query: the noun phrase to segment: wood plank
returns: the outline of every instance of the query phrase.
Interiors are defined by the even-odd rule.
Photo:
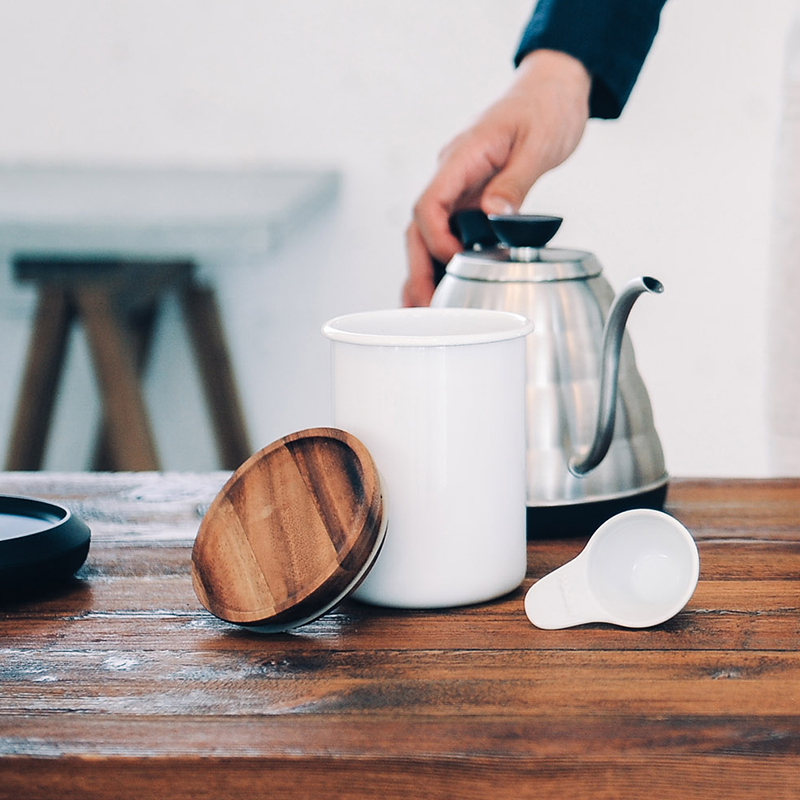
[[[541,649],[572,651],[605,649],[632,650],[711,650],[719,652],[760,650],[785,651],[797,647],[788,640],[797,636],[797,613],[771,614],[716,611],[695,616],[688,613],[649,632],[620,630],[607,626],[584,626],[567,631],[536,631],[516,612],[510,622],[507,615],[452,621],[452,625],[442,625],[441,620],[409,614],[401,616],[335,612],[291,635],[286,643],[232,627],[194,610],[173,609],[145,611],[129,608],[116,611],[94,611],[59,620],[30,617],[0,623],[3,645],[12,648],[33,648],[39,642],[57,639],[68,647],[79,648],[89,639],[95,648],[115,650],[127,639],[135,649],[182,648],[225,649],[232,640],[241,651],[280,652],[351,651],[388,648],[386,629],[391,624],[393,642],[401,641],[408,650],[442,649],[485,650],[516,649],[534,651]]]
[[[112,613],[135,607],[142,613],[152,611],[193,610],[202,618],[205,614],[192,589],[186,562],[188,550],[171,551],[170,556],[157,564],[159,572],[155,572],[152,558],[133,559],[101,565],[96,561],[79,573],[83,577],[75,581],[70,589],[52,593],[48,597],[0,605],[0,621],[7,615],[19,619],[30,616],[40,619],[50,617],[55,620],[62,616],[87,611],[86,604],[91,597],[92,611]],[[768,612],[797,613],[800,606],[800,584],[795,578],[775,580],[732,579],[728,580],[701,580],[684,614],[764,614]],[[479,606],[447,610],[447,624],[470,626],[479,621],[518,616],[524,592],[534,581],[528,578],[521,588],[505,598]],[[377,618],[393,620],[408,618],[420,625],[443,623],[442,612],[391,611],[348,601],[338,608],[339,612],[347,614],[354,622]],[[142,577],[148,580],[147,593],[142,592]]]
[[[601,707],[604,714],[672,715],[690,710],[694,717],[744,714],[752,719],[783,715],[800,700],[800,655],[793,653],[749,653],[633,651],[422,651],[388,650],[369,652],[290,653],[276,647],[249,654],[233,650],[208,653],[177,650],[98,648],[89,653],[58,647],[46,647],[42,655],[3,649],[5,688],[0,694],[0,714],[23,714],[222,715],[242,717],[295,713],[309,714],[348,713],[359,718],[377,713],[409,718],[467,713],[474,716],[589,715]]]
[[[197,518],[194,522],[177,521],[171,524],[142,524],[137,527],[122,522],[103,525],[103,529],[89,521],[93,536],[91,552],[83,574],[87,579],[136,574],[173,574],[190,570],[191,540],[200,522]],[[800,542],[737,542],[735,547],[713,540],[699,543],[700,581],[723,581],[800,580]],[[537,579],[573,558],[581,551],[584,542],[539,540],[528,544],[528,579]]]
[[[375,713],[354,724],[352,715],[333,712],[325,715],[254,715],[242,718],[215,715],[166,717],[59,715],[56,719],[42,715],[24,720],[24,734],[8,717],[0,717],[0,746],[5,754],[26,754],[39,758],[78,756],[90,750],[97,759],[122,755],[163,758],[184,755],[200,757],[279,757],[285,752],[341,758],[357,758],[378,741],[397,759],[428,758],[465,759],[478,752],[487,758],[581,758],[587,755],[608,760],[646,755],[661,757],[690,755],[800,756],[800,724],[795,714],[755,719],[742,715],[720,716],[662,716],[595,714],[567,718],[559,715],[527,716],[422,715],[415,718],[414,726],[395,724],[395,715]]]
[[[388,800],[406,800],[414,797],[513,800],[521,798],[607,798],[647,796],[693,800],[733,800],[756,797],[794,800],[800,791],[796,758],[780,756],[771,757],[689,756],[682,758],[655,758],[649,755],[609,760],[588,756],[578,759],[550,758],[539,760],[492,758],[471,754],[468,759],[416,760],[384,756],[372,759],[340,759],[324,755],[290,760],[201,758],[184,757],[157,768],[141,760],[64,758],[29,761],[11,758],[2,765],[0,798],[35,800],[52,797],[83,800],[119,796],[120,787],[135,787],[139,797],[166,797],[191,800],[247,797],[260,790],[276,800],[314,797],[323,790],[326,798],[378,797]]]

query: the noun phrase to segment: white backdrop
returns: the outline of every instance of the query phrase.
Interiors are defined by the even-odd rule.
[[[289,243],[265,264],[236,265],[216,276],[256,447],[299,427],[328,422],[327,345],[317,331],[329,315],[398,304],[405,268],[402,236],[412,203],[431,172],[438,150],[508,84],[516,40],[532,5],[521,0],[305,0],[302,4],[253,0],[25,0],[0,0],[0,162],[45,162],[317,165],[340,169],[344,180],[339,206],[303,238]],[[772,164],[779,112],[782,47],[794,0],[669,0],[655,47],[620,122],[592,122],[574,158],[534,186],[525,209],[565,216],[555,244],[595,251],[615,287],[634,274],[653,274],[667,286],[663,297],[642,299],[629,322],[640,368],[646,380],[671,473],[685,475],[767,475],[764,387]],[[200,406],[181,352],[174,316],[166,318],[148,391],[165,444],[165,467],[181,469],[214,467],[210,445],[202,435],[183,439],[179,426],[200,428]],[[7,287],[0,301],[0,432],[6,437],[25,346],[30,302]],[[82,469],[93,398],[79,340],[71,364],[70,390],[90,396],[75,402],[84,412],[84,428],[63,421],[48,467]]]

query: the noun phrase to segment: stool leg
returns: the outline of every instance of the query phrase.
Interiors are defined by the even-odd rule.
[[[145,371],[149,358],[155,325],[158,314],[158,301],[154,299],[145,306],[131,313],[126,321],[136,373],[140,380]],[[95,471],[115,471],[120,468],[115,462],[109,439],[109,428],[107,420],[103,418],[96,443],[91,467]]]
[[[218,308],[213,290],[191,282],[182,292],[181,299],[188,331],[195,353],[208,406],[216,436],[217,447],[222,467],[226,469],[235,469],[245,461],[251,453],[246,427],[226,346]]]
[[[66,348],[73,311],[64,292],[58,289],[43,289],[40,294],[28,351],[26,367],[17,404],[14,422],[6,460],[6,470],[37,470],[41,468],[59,382],[63,367]]]
[[[108,434],[108,440],[114,462],[124,471],[150,471],[159,469],[154,441],[136,372],[134,359],[122,330],[114,314],[108,293],[99,289],[86,288],[75,291],[75,299],[86,334],[98,379]]]

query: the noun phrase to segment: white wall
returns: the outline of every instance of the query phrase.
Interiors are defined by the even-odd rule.
[[[318,333],[319,324],[333,314],[397,304],[405,268],[402,236],[412,203],[429,176],[439,148],[505,87],[512,74],[511,57],[531,4],[522,0],[307,0],[297,3],[244,0],[95,0],[0,0],[0,161],[319,165],[341,169],[345,181],[339,207],[263,265],[243,265],[217,277],[256,446],[298,427],[327,422],[327,346]],[[794,0],[669,0],[659,37],[621,121],[593,122],[574,157],[535,186],[525,208],[566,217],[555,243],[595,251],[615,287],[634,274],[652,273],[667,286],[664,297],[642,299],[630,322],[640,368],[648,386],[672,474],[766,475],[764,369],[771,163],[779,105],[781,46]],[[29,302],[13,293],[0,299],[0,375],[0,427],[5,438],[24,348]],[[177,390],[166,342],[178,336],[173,317],[162,331],[158,373],[150,380],[149,397],[156,408]],[[175,440],[166,447],[165,467],[205,469],[215,464],[208,444]],[[54,468],[83,468],[68,425],[48,465]],[[179,387],[192,409],[199,408],[184,377]],[[157,429],[172,430],[166,412],[158,412]]]

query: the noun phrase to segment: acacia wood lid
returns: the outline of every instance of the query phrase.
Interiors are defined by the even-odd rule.
[[[384,492],[378,471],[366,447],[352,434],[332,428],[316,428],[290,434],[253,455],[230,478],[210,506],[202,522],[192,551],[192,579],[194,590],[203,606],[220,619],[269,631],[281,631],[309,622],[327,612],[357,586],[376,558],[385,534]]]

